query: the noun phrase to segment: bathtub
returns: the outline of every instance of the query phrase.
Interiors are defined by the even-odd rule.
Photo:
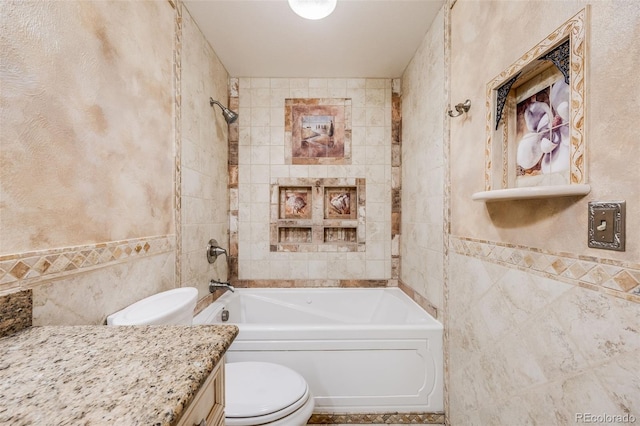
[[[226,353],[227,362],[250,361],[266,361],[285,365],[297,371],[305,377],[314,395],[316,413],[443,412],[443,355],[442,344],[443,326],[400,290],[396,288],[346,288],[270,289],[236,289],[235,293],[227,292],[195,317],[194,324],[222,323],[223,312],[228,312],[228,322],[239,326],[239,334]]]

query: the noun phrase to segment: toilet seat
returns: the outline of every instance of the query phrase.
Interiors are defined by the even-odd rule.
[[[229,426],[244,426],[270,424],[278,424],[283,421],[287,424],[295,424],[296,420],[301,424],[305,424],[312,412],[314,404],[307,384],[303,377],[296,372],[281,365],[264,362],[238,362],[225,364],[225,424]],[[295,419],[300,416],[300,420]]]

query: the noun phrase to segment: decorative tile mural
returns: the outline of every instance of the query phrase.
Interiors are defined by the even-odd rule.
[[[567,121],[569,112],[569,86],[564,81],[563,77],[555,73],[551,78],[555,80],[551,84],[543,83],[543,89],[538,86],[532,89],[537,92],[532,94],[527,92],[517,97],[516,138],[517,142],[516,159],[516,186],[531,186],[525,182],[535,180],[538,176],[561,173],[569,170],[569,139],[570,129]]]
[[[318,179],[300,178],[281,178],[271,185],[271,208],[270,251],[302,252],[365,251],[365,201],[365,178],[322,178]]]
[[[324,219],[356,219],[357,215],[357,209],[356,205],[357,197],[357,192],[355,187],[334,188],[330,187],[325,187],[324,208]]]
[[[279,205],[280,207],[280,218],[285,219],[311,219],[312,203],[311,187],[282,187],[279,189],[280,193]]]
[[[287,163],[292,164],[351,164],[351,99],[341,98],[337,99],[285,99],[285,139],[287,143],[287,148],[285,152]]]

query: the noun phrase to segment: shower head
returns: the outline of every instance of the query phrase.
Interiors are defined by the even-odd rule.
[[[224,106],[219,102],[210,97],[210,104],[213,108],[214,104],[216,104],[222,109],[222,113],[225,119],[228,124],[231,124],[237,120],[238,116],[238,114]]]

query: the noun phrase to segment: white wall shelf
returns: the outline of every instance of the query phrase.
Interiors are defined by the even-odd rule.
[[[476,201],[483,201],[487,202],[496,201],[503,201],[523,199],[529,199],[550,198],[572,196],[582,196],[590,193],[590,185],[586,184],[575,184],[571,185],[562,185],[540,186],[513,188],[477,192],[472,195],[472,199]]]

